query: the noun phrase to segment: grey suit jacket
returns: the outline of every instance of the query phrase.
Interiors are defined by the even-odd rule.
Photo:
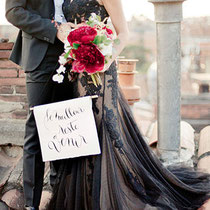
[[[40,64],[46,53],[49,43],[54,43],[56,37],[57,31],[54,25],[51,21],[54,16],[54,0],[6,0],[6,17],[9,22],[20,29],[19,33],[11,54],[10,59],[11,60],[22,67],[26,71],[33,71]]]

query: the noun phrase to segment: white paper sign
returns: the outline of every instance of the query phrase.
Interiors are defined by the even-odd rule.
[[[100,149],[97,132],[95,121],[92,109],[92,100],[89,96],[75,99],[43,105],[37,106],[34,107],[34,114],[37,126],[40,142],[42,154],[43,161],[49,161],[68,158],[72,158],[81,156],[92,155],[100,154]]]

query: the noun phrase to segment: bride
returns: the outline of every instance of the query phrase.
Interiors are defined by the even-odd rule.
[[[99,210],[137,210],[144,209],[146,204],[158,207],[165,210],[170,209],[198,209],[209,198],[210,186],[209,176],[185,167],[175,166],[168,168],[164,167],[146,144],[139,130],[127,103],[118,87],[117,72],[115,60],[125,46],[128,39],[128,29],[120,0],[65,0],[62,8],[66,19],[71,27],[75,27],[75,20],[80,23],[88,19],[93,11],[103,19],[110,16],[113,25],[120,40],[120,45],[114,46],[115,50],[111,61],[107,66],[107,70],[100,74],[102,81],[102,85],[96,87],[88,76],[83,74],[78,74],[76,79],[73,84],[74,88],[74,97],[79,97],[89,95],[98,95],[98,99],[93,99],[93,107],[102,153],[101,155],[89,156],[63,160],[60,167],[57,179],[57,184],[54,188],[54,193],[49,205],[49,210]],[[63,32],[58,35],[59,39],[63,41],[66,37],[65,30],[65,26]]]

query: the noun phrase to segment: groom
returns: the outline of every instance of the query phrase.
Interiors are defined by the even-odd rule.
[[[63,0],[6,0],[6,17],[9,22],[20,29],[19,33],[10,58],[14,62],[22,67],[26,73],[26,83],[28,102],[30,108],[36,105],[48,103],[55,101],[68,99],[72,97],[72,87],[70,82],[59,84],[54,84],[51,78],[57,66],[56,66],[59,56],[64,50],[63,42],[65,39],[65,34],[62,32],[70,29],[70,25],[65,20],[62,10],[62,6]],[[23,182],[25,202],[27,209],[39,209],[39,205],[41,196],[43,182],[44,168],[44,164],[42,160],[38,135],[33,112],[29,110],[29,113],[25,129],[25,137],[23,161]],[[54,163],[53,168],[55,172],[59,166],[58,164]],[[57,26],[56,21],[62,24],[58,27],[54,27]]]

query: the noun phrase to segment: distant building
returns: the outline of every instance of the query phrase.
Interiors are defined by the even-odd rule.
[[[183,21],[182,28],[182,42],[183,50],[186,54],[191,55],[192,60],[191,63],[192,63],[190,71],[193,72],[210,73],[210,17],[197,17],[195,18],[188,18]]]

